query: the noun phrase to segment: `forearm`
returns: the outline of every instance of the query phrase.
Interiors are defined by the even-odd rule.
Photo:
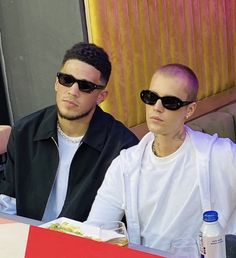
[[[105,197],[105,198],[99,195],[97,195],[94,202],[91,210],[88,217],[87,221],[89,222],[98,221],[102,222],[113,221],[120,221],[122,218],[124,214],[124,210],[120,207],[114,204],[112,200],[108,197],[110,196]]]
[[[122,173],[121,171],[119,158],[116,158],[112,163],[107,172],[103,182],[100,188],[97,193],[97,195],[91,209],[88,219],[90,221],[96,221],[94,220],[104,221],[121,220],[124,214],[124,186]]]

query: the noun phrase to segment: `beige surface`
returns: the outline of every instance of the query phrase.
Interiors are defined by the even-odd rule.
[[[3,258],[23,258],[25,257],[25,253],[28,236],[29,229],[29,225],[24,224],[20,223],[12,223],[8,224],[0,224],[0,257]]]

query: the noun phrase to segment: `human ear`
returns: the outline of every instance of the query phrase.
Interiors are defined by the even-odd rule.
[[[195,110],[196,110],[197,104],[198,103],[194,102],[190,104],[187,106],[187,112],[185,118],[186,116],[186,120],[187,119],[194,114]]]
[[[56,91],[57,93],[58,87],[58,82],[59,84],[57,77],[54,85],[55,92]]]
[[[99,94],[97,98],[97,102],[96,100],[97,104],[97,105],[101,104],[106,98],[108,95],[108,91],[106,90],[102,90]]]

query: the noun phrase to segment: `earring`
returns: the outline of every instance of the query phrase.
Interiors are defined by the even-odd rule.
[[[189,117],[188,113],[185,117],[187,120]]]

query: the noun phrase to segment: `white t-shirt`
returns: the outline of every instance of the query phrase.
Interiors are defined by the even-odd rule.
[[[58,134],[59,159],[59,164],[56,177],[46,206],[42,220],[46,222],[57,218],[61,211],[65,201],[67,191],[69,174],[70,166],[75,153],[79,146],[81,142],[83,136],[79,137],[74,137],[64,136],[59,133]]]
[[[183,236],[183,232],[186,237],[194,235],[201,224],[201,210],[200,194],[198,184],[195,158],[195,154],[192,150],[189,136],[187,134],[185,140],[176,152],[166,157],[156,157],[152,151],[152,141],[146,147],[142,165],[139,184],[138,209],[138,213],[140,222],[141,234],[141,240],[143,245],[147,244],[150,247],[157,247],[158,242],[162,243],[161,249],[168,250],[170,246],[170,241],[167,236],[171,236],[174,239]]]

